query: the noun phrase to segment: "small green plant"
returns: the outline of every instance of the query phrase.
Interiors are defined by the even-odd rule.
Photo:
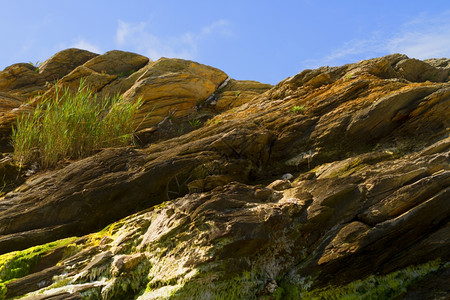
[[[241,91],[235,91],[235,96],[236,98],[240,96],[241,95]]]
[[[201,121],[198,119],[191,119],[193,120],[189,120],[189,125],[190,123],[191,127],[195,128],[200,126],[201,125]]]
[[[184,133],[185,129],[185,128],[184,124],[181,124],[179,129],[179,133],[182,134]]]
[[[61,158],[77,159],[85,157],[102,148],[113,146],[121,146],[133,143],[133,134],[135,130],[132,121],[137,110],[140,106],[140,101],[133,103],[126,103],[118,96],[99,100],[93,92],[81,81],[77,92],[73,93],[66,89],[61,90],[56,84],[55,89],[56,99],[43,99],[36,107],[33,113],[21,115],[17,121],[17,125],[13,128],[12,139],[12,144],[14,148],[14,158],[20,166],[36,162],[43,168],[54,167]]]
[[[222,122],[223,120],[220,118],[213,119],[215,118],[211,119],[208,119],[206,123],[208,125],[216,125]]]
[[[34,63],[30,61],[29,64],[35,68],[34,72],[35,70],[35,72],[39,72],[39,69],[42,63],[39,61],[37,61]]]
[[[291,108],[291,112],[294,113],[299,113],[303,112],[307,109],[305,105],[301,105],[299,106],[294,106]]]

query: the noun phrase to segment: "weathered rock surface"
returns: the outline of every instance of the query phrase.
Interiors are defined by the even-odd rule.
[[[98,55],[94,53],[84,50],[74,48],[70,48],[59,52],[44,62],[39,67],[39,73],[48,81],[59,79],[70,73],[72,71],[77,67],[85,63]]]
[[[167,118],[181,117],[197,112],[197,106],[210,97],[219,86],[227,78],[226,74],[219,70],[211,67],[188,61],[176,59],[167,59],[163,58],[149,66],[133,86],[124,93],[124,99],[128,101],[135,101],[140,98],[142,102],[141,112],[137,117],[137,122],[141,128],[156,125]],[[151,112],[150,116],[147,112]]]
[[[93,58],[66,74],[60,81],[79,80],[78,70],[91,74],[100,94],[120,91],[128,102],[142,98],[141,114],[136,121],[150,137],[161,133],[162,128],[175,128],[178,136],[171,138],[148,138],[155,143],[138,147],[105,149],[90,157],[72,163],[62,169],[36,173],[0,198],[0,259],[0,298],[26,295],[24,299],[167,299],[209,299],[219,297],[236,299],[321,298],[332,286],[343,286],[375,274],[357,285],[356,294],[362,296],[376,289],[378,298],[448,296],[450,189],[450,86],[446,61],[419,61],[397,54],[338,67],[306,70],[281,82],[271,89],[259,83],[229,80],[220,70],[183,60],[164,59],[148,63],[132,74],[119,78],[117,72],[128,72],[110,65],[108,58],[121,53],[111,52]],[[9,253],[72,236],[84,236],[47,250],[34,259],[23,258],[32,267],[25,274],[14,275],[12,262],[31,250]],[[181,132],[177,119],[199,117],[203,113],[210,118],[188,132]],[[239,91],[250,95],[242,103],[225,100]],[[437,282],[431,291],[422,287],[431,278]],[[136,55],[122,54],[143,64],[145,60]],[[101,70],[91,66],[104,63],[109,65]],[[6,112],[0,119],[0,125],[5,123]],[[212,118],[215,109],[224,111]],[[396,285],[391,282],[399,278],[402,282]],[[365,290],[364,283],[373,287]]]
[[[232,79],[225,83],[223,87],[219,89],[215,95],[210,99],[210,105],[214,107],[215,110],[221,112],[232,108],[237,107],[250,101],[255,97],[268,90],[273,86],[267,84],[263,84],[258,82],[246,80],[234,80]]]

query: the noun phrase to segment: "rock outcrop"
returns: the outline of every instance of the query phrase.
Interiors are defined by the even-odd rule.
[[[112,51],[102,55],[83,53],[71,63],[52,57],[62,66],[60,71],[47,61],[42,67],[67,86],[86,77],[100,95],[121,94],[125,101],[143,101],[136,121],[140,142],[139,146],[105,149],[92,156],[69,164],[57,170],[35,171],[17,169],[6,152],[0,163],[0,168],[8,182],[0,202],[0,299],[23,296],[27,299],[214,299],[270,299],[325,298],[329,295],[350,295],[375,299],[408,299],[412,295],[448,297],[450,189],[450,90],[448,61],[444,59],[420,61],[397,54],[338,67],[306,70],[281,82],[274,87],[254,82],[233,80],[220,70],[189,61],[164,58],[154,62],[135,54]],[[31,109],[41,95],[52,95],[52,85],[38,86],[38,76],[29,65],[15,65],[0,72],[1,89],[0,132],[3,152],[17,114]],[[431,280],[436,282],[431,290],[422,288]],[[11,81],[10,74],[15,67],[18,79]],[[39,91],[29,101],[30,91]]]

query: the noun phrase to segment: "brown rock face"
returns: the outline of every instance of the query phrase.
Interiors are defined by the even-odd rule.
[[[446,61],[417,61],[398,54],[333,68],[327,67],[304,71],[281,82],[270,90],[262,84],[229,80],[220,70],[183,60],[165,59],[147,63],[139,56],[123,54],[130,61],[139,60],[144,66],[132,74],[119,78],[118,70],[108,58],[122,53],[112,51],[74,68],[61,81],[79,80],[82,71],[91,76],[98,92],[121,91],[126,101],[143,101],[137,121],[143,129],[142,135],[158,135],[163,125],[179,130],[176,119],[188,118],[203,109],[211,116],[215,103],[226,110],[188,132],[181,132],[172,139],[154,138],[155,143],[146,146],[104,149],[93,156],[69,164],[61,169],[41,172],[13,185],[0,200],[0,253],[6,253],[72,236],[85,236],[65,246],[65,255],[26,276],[5,283],[9,295],[19,296],[48,287],[43,295],[28,295],[28,299],[62,299],[69,296],[76,300],[88,294],[95,299],[207,299],[211,298],[254,299],[260,297],[301,298],[316,292],[319,299],[326,296],[314,288],[347,284],[374,274],[372,289],[390,297],[427,296],[433,294],[419,283],[437,280],[433,290],[445,295],[448,280],[450,195],[450,86]],[[227,92],[243,91],[256,92],[242,104],[225,101]],[[389,273],[387,281],[401,279],[403,286],[396,288],[392,282],[384,283],[379,278]],[[361,297],[369,297],[361,281],[355,292]],[[0,125],[4,123],[9,111],[0,117]],[[404,271],[419,263],[416,271]],[[0,271],[0,292],[4,280]],[[67,289],[50,287],[54,283]],[[94,68],[105,63],[111,67]],[[36,278],[43,279],[40,287]]]
[[[10,66],[6,68],[0,72],[0,91],[10,91],[16,89],[25,87],[37,83],[39,79],[39,74],[37,73],[37,69],[30,64],[22,63],[18,63],[20,64],[15,64]]]
[[[220,70],[188,61],[176,59],[166,59],[162,58],[153,64],[149,65],[133,86],[124,93],[124,99],[130,101],[142,100],[142,111],[137,118],[136,122],[141,128],[156,125],[166,118],[182,117],[195,112],[197,105],[202,103],[211,96],[218,87],[228,76]],[[152,114],[147,115],[148,111]]]
[[[77,67],[85,63],[98,55],[94,53],[84,50],[74,48],[70,48],[59,52],[44,62],[42,64],[39,68],[39,74],[45,78],[48,81],[59,79],[70,73],[72,71]]]
[[[253,98],[270,89],[272,86],[268,84],[263,84],[258,82],[246,80],[235,80],[231,79],[221,88],[217,92],[211,100],[215,110],[221,112],[241,105],[251,101]]]
[[[138,70],[144,66],[149,62],[148,58],[134,53],[115,50],[113,50],[89,60],[84,66],[97,72],[100,73],[104,72],[108,74],[124,76],[133,73]]]

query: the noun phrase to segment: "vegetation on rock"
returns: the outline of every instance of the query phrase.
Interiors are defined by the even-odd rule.
[[[39,102],[33,112],[19,117],[12,133],[12,144],[14,148],[14,157],[20,165],[30,164],[36,162],[43,168],[54,167],[60,159],[76,159],[88,156],[99,149],[114,146],[121,146],[133,144],[134,138],[133,118],[140,105],[140,101],[133,103],[127,103],[119,96],[108,98],[100,99],[81,81],[78,89],[75,94],[65,87],[62,92],[56,83],[55,88],[55,99],[45,98]]]

